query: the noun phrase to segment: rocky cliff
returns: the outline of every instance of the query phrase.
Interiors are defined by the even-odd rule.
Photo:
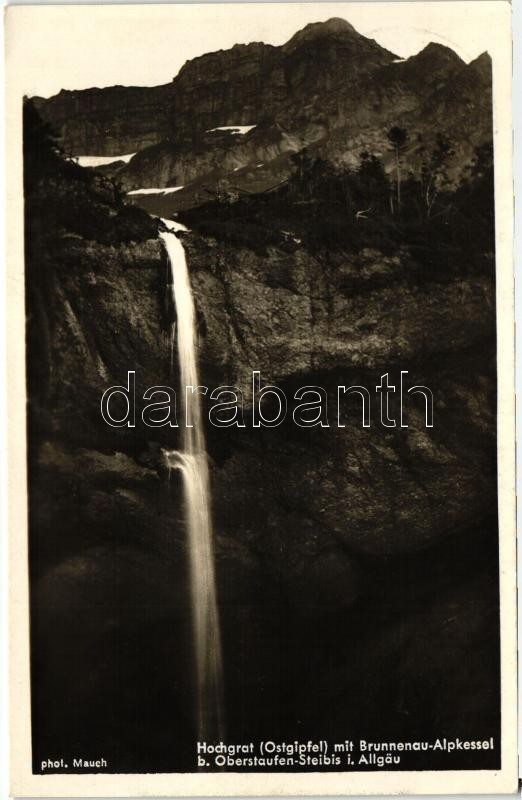
[[[315,251],[300,243],[269,245],[263,253],[194,231],[183,235],[198,312],[201,379],[207,385],[233,384],[244,388],[245,416],[251,414],[251,370],[283,388],[290,399],[299,385],[323,385],[328,396],[330,428],[301,429],[290,423],[271,430],[207,429],[216,534],[216,559],[224,639],[228,729],[232,738],[269,736],[277,712],[283,734],[309,736],[320,727],[336,738],[355,725],[362,735],[420,735],[436,726],[447,735],[489,735],[496,723],[496,597],[494,283],[488,256],[463,262],[458,251],[443,270],[428,273],[407,245],[389,255],[367,248],[354,253],[337,246]],[[79,748],[89,756],[102,748],[118,769],[178,770],[192,765],[190,645],[185,535],[178,478],[166,474],[160,448],[176,446],[177,430],[111,427],[100,416],[100,396],[108,386],[125,384],[128,369],[136,370],[138,398],[149,385],[178,385],[170,366],[167,262],[157,236],[158,223],[123,202],[109,181],[73,165],[52,160],[43,171],[28,159],[27,230],[32,611],[35,759],[58,741],[65,756]],[[408,429],[383,428],[375,394],[369,430],[362,427],[360,406],[352,397],[341,409],[342,427],[337,427],[337,384],[375,387],[384,371],[398,382],[400,370],[409,370],[409,382],[433,387],[436,426],[425,428],[423,403],[412,400],[406,410]]]
[[[172,83],[156,87],[130,87],[116,86],[105,89],[92,88],[73,91],[64,90],[50,99],[34,98],[34,105],[58,134],[65,151],[72,155],[125,155],[157,143],[167,136],[170,130],[170,106],[173,88]]]
[[[138,152],[128,165],[118,164],[113,169],[125,189],[191,185],[189,204],[198,204],[198,182],[205,181],[206,188],[214,191],[218,180],[250,191],[268,188],[289,175],[289,156],[307,146],[337,165],[355,165],[363,149],[380,155],[391,170],[394,157],[385,133],[393,125],[404,126],[411,135],[402,157],[409,168],[419,171],[423,152],[433,144],[436,134],[447,134],[454,144],[452,167],[456,179],[472,156],[474,147],[491,139],[491,65],[487,53],[468,66],[450,49],[433,43],[407,60],[397,59],[393,54],[360,34],[345,20],[332,19],[327,22],[308,25],[281,48],[257,42],[203,55],[186,63],[171,83],[160,87],[114,87],[62,93],[48,100],[36,100],[41,114],[59,132],[64,148],[74,155],[119,155]],[[233,126],[257,126],[248,133],[215,130]],[[264,167],[265,173],[255,173],[258,164]],[[183,196],[179,195],[172,199],[172,208]]]

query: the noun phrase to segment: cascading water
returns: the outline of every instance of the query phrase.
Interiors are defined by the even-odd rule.
[[[177,317],[176,332],[182,394],[181,451],[164,451],[168,468],[180,470],[182,475],[190,560],[191,592],[196,674],[198,739],[207,741],[220,740],[223,736],[222,667],[221,641],[215,577],[208,463],[202,417],[201,397],[196,390],[199,385],[196,352],[196,322],[194,305],[184,248],[175,234],[172,221],[163,220],[172,231],[159,233],[165,245],[170,265],[172,298]]]

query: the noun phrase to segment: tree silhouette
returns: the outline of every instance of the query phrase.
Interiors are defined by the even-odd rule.
[[[406,145],[408,138],[408,134],[406,130],[397,126],[393,126],[387,133],[387,137],[393,148],[395,154],[396,174],[397,198],[397,206],[399,213],[401,208],[401,155]]]
[[[447,172],[447,164],[454,154],[450,141],[443,134],[437,133],[435,146],[428,159],[424,159],[421,168],[421,189],[423,200],[426,210],[426,216],[430,217],[433,206],[439,192],[448,184],[449,180]]]
[[[23,107],[23,142],[24,164],[24,187],[26,192],[30,191],[42,175],[51,173],[58,168],[62,161],[62,152],[57,142],[57,137],[51,128],[40,116],[32,100],[25,100]]]
[[[373,154],[365,151],[360,154],[360,163],[356,174],[358,181],[358,201],[365,205],[369,205],[372,211],[384,211],[387,203],[389,192],[389,183],[382,162]]]
[[[307,148],[303,149],[293,154],[290,159],[296,170],[294,174],[295,182],[298,192],[311,198],[312,194],[312,172],[314,160],[309,154]]]

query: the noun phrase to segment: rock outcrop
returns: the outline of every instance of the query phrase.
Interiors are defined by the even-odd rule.
[[[357,256],[332,252],[313,257],[300,247],[293,255],[272,249],[267,256],[188,236],[187,241],[194,292],[200,309],[202,370],[211,384],[241,387],[248,430],[228,434],[228,447],[238,449],[217,469],[217,501],[233,531],[236,527],[233,509],[249,509],[249,520],[241,521],[251,536],[261,535],[265,548],[273,535],[270,563],[291,582],[291,562],[306,562],[312,542],[321,550],[341,542],[349,550],[385,554],[420,550],[469,524],[471,515],[477,522],[493,508],[495,491],[490,455],[494,434],[494,384],[491,369],[494,347],[493,283],[488,275],[464,276],[455,262],[453,279],[415,280],[415,264],[406,252],[390,258],[369,250]],[[263,384],[276,384],[287,392],[290,419],[296,387],[319,384],[328,392],[330,429],[314,428],[301,436],[292,422],[268,432],[262,451],[254,445],[260,431],[251,431],[252,370],[261,372]],[[426,429],[424,401],[407,403],[408,430],[386,429],[380,423],[379,398],[374,390],[384,372],[398,385],[401,370],[408,370],[408,384],[434,387],[437,423],[434,429]],[[361,428],[361,401],[338,400],[337,385],[367,387],[372,394],[371,429]],[[269,497],[271,512],[269,522],[260,512]],[[295,538],[281,542],[280,532],[294,529]],[[253,498],[259,498],[258,513],[252,513]],[[339,415],[346,427],[338,428]]]
[[[58,134],[65,152],[71,155],[119,156],[129,154],[159,142],[170,133],[170,107],[174,85],[170,83],[157,87],[129,87],[117,86],[106,88],[93,88],[82,90],[63,90],[49,99],[34,98],[33,102],[43,118],[47,120]]]

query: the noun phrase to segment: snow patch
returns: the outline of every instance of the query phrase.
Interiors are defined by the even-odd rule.
[[[258,125],[247,125],[245,126],[222,126],[210,129],[205,132],[209,133],[219,131],[229,131],[235,135],[244,135],[254,129]]]
[[[184,188],[184,186],[176,186],[178,187],[154,188],[142,188],[134,190],[127,192],[128,195],[146,195],[150,194],[155,195],[165,195],[176,192]]]
[[[74,156],[72,160],[82,167],[97,167],[115,163],[119,161],[122,161],[127,164],[136,153],[130,153],[130,154],[110,156]]]
[[[390,63],[402,63],[406,61],[408,59],[404,58],[398,58],[400,59],[395,59]]]

